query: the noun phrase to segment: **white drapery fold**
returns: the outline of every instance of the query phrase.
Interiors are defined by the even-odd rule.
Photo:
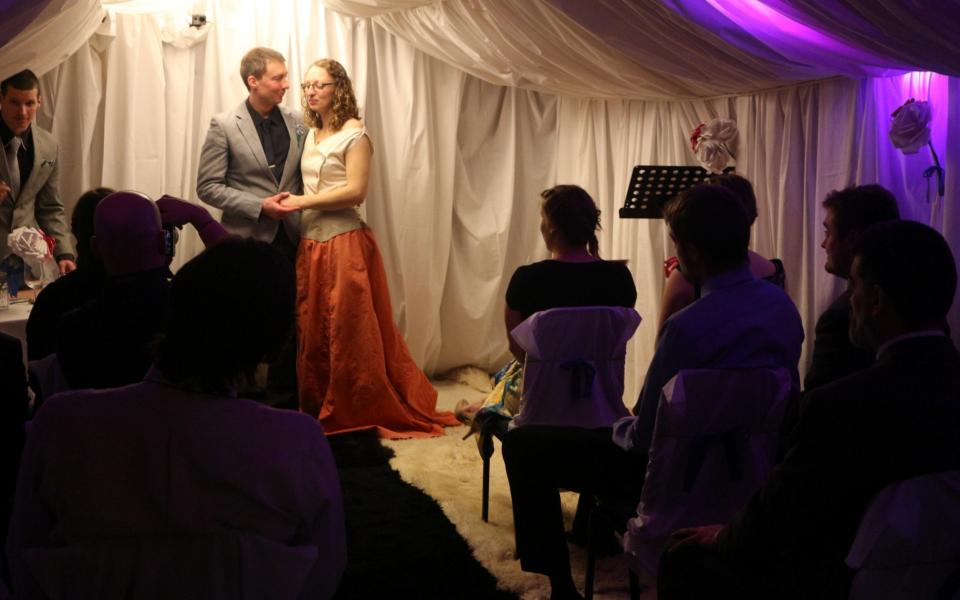
[[[858,80],[832,80],[737,96],[673,102],[618,99],[589,99],[494,85],[426,54],[372,19],[343,17],[311,0],[291,0],[258,19],[248,17],[257,6],[253,0],[210,0],[204,37],[186,45],[164,24],[183,23],[190,7],[142,12],[110,6],[111,24],[41,82],[54,100],[43,105],[42,124],[50,126],[62,144],[64,197],[71,201],[92,185],[139,189],[155,197],[165,192],[194,199],[198,153],[211,116],[236,105],[247,95],[238,74],[240,57],[253,45],[272,46],[287,55],[292,85],[284,104],[299,107],[298,85],[309,64],[319,57],[333,56],[348,68],[375,149],[366,214],[384,254],[396,318],[417,362],[432,374],[467,362],[495,370],[508,357],[502,303],[508,279],[517,266],[547,257],[539,232],[539,191],[558,183],[577,183],[589,191],[602,210],[601,255],[628,260],[638,288],[637,310],[645,318],[628,350],[626,399],[635,398],[653,350],[664,258],[672,253],[661,221],[620,220],[617,215],[634,164],[696,164],[687,137],[696,124],[718,117],[736,119],[741,137],[737,169],[756,184],[760,207],[751,242],[756,251],[785,260],[789,293],[799,307],[807,332],[843,283],[823,271],[821,199],[831,190],[855,183],[879,182],[896,192],[905,215],[928,223],[934,213],[955,248],[960,239],[954,205],[959,199],[960,84],[954,79],[927,74]],[[885,138],[890,114],[905,98],[929,99],[934,108],[933,143],[948,170],[948,197],[938,214],[926,200],[926,182],[920,174],[930,163],[929,152],[903,157]],[[200,250],[199,239],[188,231],[179,244],[175,267]]]
[[[41,0],[34,2],[16,2],[9,8],[4,8],[0,15],[0,81],[26,68],[30,68],[39,75],[47,72],[63,62],[85,44],[102,21],[105,13],[99,2],[94,0]]]
[[[744,93],[804,81],[840,76],[879,76],[916,69],[936,70],[945,74],[960,75],[960,43],[948,33],[960,29],[960,13],[936,3],[876,2],[865,0],[838,0],[828,3],[792,0],[745,3],[735,0],[664,0],[660,2],[617,0],[586,2],[575,0],[323,0],[327,6],[342,13],[368,18],[422,51],[486,81],[567,96],[670,100]]]

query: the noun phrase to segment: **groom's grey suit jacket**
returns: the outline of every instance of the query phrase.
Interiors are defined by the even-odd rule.
[[[270,242],[274,239],[280,222],[260,213],[263,199],[282,191],[300,195],[303,189],[300,168],[300,158],[307,129],[302,123],[299,115],[279,106],[288,130],[290,145],[281,179],[278,183],[268,165],[257,130],[244,101],[235,109],[213,117],[202,148],[198,169],[197,194],[202,201],[223,211],[221,222],[230,233]],[[283,221],[287,237],[296,245],[299,240],[300,212],[287,214]]]
[[[30,128],[34,152],[33,166],[17,197],[0,200],[0,260],[10,254],[6,236],[14,229],[22,226],[40,228],[56,240],[54,254],[57,258],[65,255],[76,256],[68,218],[59,193],[59,147],[56,139],[49,133],[32,124]],[[6,160],[0,153],[0,179],[6,182],[10,181]]]

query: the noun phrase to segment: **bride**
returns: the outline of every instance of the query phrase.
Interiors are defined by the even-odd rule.
[[[328,434],[375,427],[382,438],[442,436],[442,426],[458,424],[452,414],[435,412],[437,392],[416,364],[394,323],[386,276],[373,232],[362,219],[357,208],[366,197],[373,146],[359,114],[350,79],[342,65],[331,59],[320,59],[309,68],[302,83],[305,119],[310,128],[301,161],[305,195],[288,197],[281,203],[303,209],[301,240],[297,256],[298,378],[301,410],[318,418]]]

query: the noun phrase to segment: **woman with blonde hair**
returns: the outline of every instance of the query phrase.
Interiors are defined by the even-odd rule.
[[[452,414],[435,412],[437,393],[423,372],[418,368],[394,323],[385,269],[372,231],[361,218],[358,207],[366,198],[373,147],[368,133],[360,119],[352,84],[343,65],[332,59],[320,59],[309,68],[302,83],[304,115],[309,128],[301,160],[304,196],[292,195],[281,202],[302,209],[301,238],[297,259],[298,373],[300,409],[318,418],[328,434],[375,428],[381,437],[393,438],[441,436],[443,425],[457,424]]]

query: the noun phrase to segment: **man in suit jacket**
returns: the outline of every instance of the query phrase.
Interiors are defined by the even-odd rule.
[[[241,60],[241,76],[250,94],[237,108],[213,117],[201,152],[196,193],[202,201],[223,211],[221,222],[230,233],[272,243],[294,264],[299,237],[300,209],[281,205],[279,201],[289,195],[302,193],[300,158],[306,129],[299,114],[280,106],[289,85],[285,59],[280,53],[268,48],[253,48]],[[292,331],[290,341],[270,367],[267,385],[268,402],[274,405],[296,408],[296,339]]]
[[[826,251],[825,271],[845,280],[849,279],[853,256],[853,248],[865,229],[876,223],[900,218],[896,198],[885,188],[876,184],[850,187],[829,193],[823,202],[826,212],[824,220],[824,239],[821,245]],[[850,316],[850,291],[848,287],[828,308],[818,319],[815,328],[811,364],[804,380],[804,389],[809,391],[867,367],[874,361],[873,353],[868,350],[854,347],[848,339],[848,327]]]
[[[241,63],[241,74],[249,92],[248,98],[234,109],[217,115],[212,119],[200,156],[197,186],[197,194],[202,201],[223,211],[221,222],[230,233],[273,243],[289,256],[299,240],[299,211],[280,205],[278,201],[291,193],[298,194],[303,191],[299,159],[306,130],[299,115],[279,105],[289,87],[284,57],[277,52],[266,48],[255,48],[245,55]]]
[[[682,598],[847,598],[852,573],[843,563],[871,497],[891,483],[925,474],[960,469],[960,355],[941,327],[953,300],[957,278],[955,262],[944,239],[930,227],[909,220],[878,224],[862,234],[850,272],[851,339],[876,353],[874,365],[811,392],[788,446],[788,452],[767,483],[728,524],[680,530],[661,561],[658,597],[662,600]]]
[[[3,145],[4,156],[0,163],[0,261],[11,253],[7,243],[8,233],[19,227],[39,227],[57,242],[53,253],[63,274],[76,269],[73,241],[70,234],[69,224],[59,192],[58,143],[52,135],[32,124],[41,102],[38,79],[32,71],[24,70],[0,82],[0,141]]]

